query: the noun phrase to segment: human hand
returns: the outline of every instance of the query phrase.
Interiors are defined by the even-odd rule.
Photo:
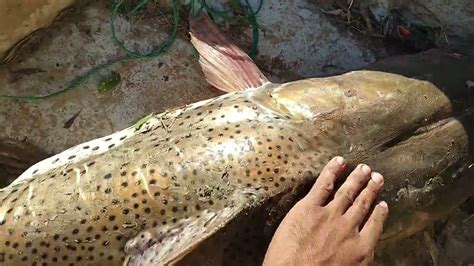
[[[373,260],[374,250],[382,232],[384,223],[388,215],[388,205],[382,201],[372,209],[372,205],[383,185],[383,178],[381,174],[371,171],[370,167],[362,164],[357,166],[344,183],[336,192],[333,199],[329,201],[336,180],[346,167],[343,157],[335,157],[325,166],[310,192],[290,210],[276,231],[267,251],[263,265],[267,266],[282,265],[350,265],[359,264],[366,265]]]

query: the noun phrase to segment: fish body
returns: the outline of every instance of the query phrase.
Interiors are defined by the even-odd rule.
[[[471,111],[465,110],[461,118],[453,118],[453,102],[432,83],[376,71],[356,71],[339,76],[301,80],[284,84],[265,82],[254,88],[234,92],[152,116],[140,127],[132,126],[114,134],[79,145],[34,165],[9,186],[0,190],[0,261],[6,265],[50,264],[113,265],[124,263],[128,265],[201,264],[259,264],[270,236],[278,222],[306,188],[314,181],[323,165],[335,155],[341,155],[353,163],[363,160],[373,161],[382,168],[406,158],[411,172],[401,178],[404,172],[386,173],[386,189],[382,197],[394,205],[392,215],[403,217],[390,222],[386,235],[392,236],[420,230],[415,221],[430,221],[456,206],[468,195],[463,189],[448,191],[465,185],[462,174],[469,164],[470,152],[468,145],[469,133],[463,125],[463,119],[472,119]],[[426,144],[426,138],[436,141],[437,145]],[[421,161],[438,165],[411,164]]]

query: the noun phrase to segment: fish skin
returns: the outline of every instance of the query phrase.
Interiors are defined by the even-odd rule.
[[[206,105],[192,105],[170,115],[166,113],[155,117],[156,125],[151,129],[145,129],[125,140],[120,146],[113,147],[115,139],[106,138],[101,145],[109,148],[106,152],[81,159],[33,176],[1,190],[1,239],[8,239],[8,243],[2,242],[0,247],[6,264],[31,263],[35,260],[66,263],[79,260],[90,264],[117,263],[124,259],[124,246],[127,240],[139,232],[152,226],[166,227],[163,223],[178,224],[187,216],[192,217],[206,211],[219,210],[226,205],[251,204],[258,199],[254,187],[262,187],[262,191],[271,190],[245,178],[247,169],[251,175],[266,178],[281,166],[264,158],[277,152],[268,150],[270,140],[277,141],[280,126],[285,131],[284,140],[279,140],[280,145],[288,145],[287,150],[298,150],[307,145],[302,138],[297,136],[298,129],[290,127],[288,119],[276,113],[271,113],[252,100],[251,93],[241,94],[232,94],[208,101]],[[311,161],[286,157],[282,153],[281,163],[303,163],[307,169],[312,169]],[[268,129],[255,134],[263,125],[272,125],[276,128],[272,131]],[[266,165],[261,174],[256,165]],[[241,192],[248,190],[249,194],[243,198]],[[18,254],[19,247],[23,249],[23,254]],[[256,157],[259,150],[262,154],[260,158]],[[236,166],[249,165],[244,169]],[[296,138],[289,140],[293,134]],[[82,149],[87,145],[79,145]],[[205,143],[211,147],[204,147]]]
[[[148,253],[156,265],[175,259],[171,247],[180,246],[175,240],[179,238],[186,242],[194,232],[210,237],[228,222],[247,221],[246,217],[260,217],[261,213],[253,211],[275,200],[278,206],[284,194],[292,195],[299,187],[312,182],[323,165],[336,154],[342,154],[352,162],[364,157],[363,153],[376,153],[378,147],[408,130],[415,129],[441,115],[448,115],[450,111],[450,100],[432,84],[391,74],[371,71],[358,71],[335,77],[306,80],[225,95],[154,116],[148,125],[137,131],[132,127],[122,131],[133,134],[127,136],[116,133],[113,138],[107,137],[95,142],[101,152],[82,155],[78,158],[69,156],[60,167],[53,165],[30,177],[25,177],[0,191],[0,247],[3,263],[9,265],[40,263],[75,263],[91,265],[121,263],[129,255],[128,264],[142,264]],[[132,238],[140,233],[156,241],[151,246],[158,246],[166,251],[159,255],[148,243]],[[198,230],[204,225],[201,217],[219,217],[208,232]],[[183,256],[200,243],[189,241]],[[93,146],[81,144],[74,148],[90,150]],[[390,178],[385,185],[392,186]],[[415,111],[412,106],[422,107]]]

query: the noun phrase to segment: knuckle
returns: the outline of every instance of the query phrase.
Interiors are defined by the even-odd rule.
[[[320,175],[322,177],[329,179],[334,179],[337,173],[336,169],[330,168],[329,167],[325,169],[324,168]]]
[[[361,253],[363,257],[368,258],[373,258],[375,253],[374,248],[366,243],[363,243],[359,246],[361,246]]]
[[[371,204],[369,200],[370,199],[368,199],[364,197],[359,199],[354,203],[358,204],[356,205],[365,212],[368,212],[370,209]]]
[[[347,201],[352,202],[354,201],[354,196],[355,192],[354,189],[350,188],[346,188],[348,189],[340,190],[340,196],[341,196],[347,199]]]
[[[359,176],[355,178],[356,180],[355,179],[355,183],[358,187],[362,187],[365,186],[367,181],[361,176]]]
[[[341,229],[348,229],[344,231],[348,231],[353,228],[352,224],[351,219],[343,215],[339,217],[339,222],[341,226]]]
[[[368,260],[373,260],[374,256],[374,251],[373,249],[369,249],[367,250],[363,253],[365,258]]]
[[[368,187],[368,191],[373,195],[377,194],[379,192],[380,188],[374,181],[370,181],[370,185]]]
[[[323,190],[328,192],[332,192],[334,188],[334,184],[331,182],[325,182],[321,184],[320,187]]]

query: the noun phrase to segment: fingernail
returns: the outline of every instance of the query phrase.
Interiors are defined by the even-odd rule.
[[[365,174],[369,174],[371,171],[370,167],[364,164],[363,164],[361,168],[363,173]]]
[[[345,164],[344,163],[344,158],[339,156],[336,157],[336,162],[341,165]]]
[[[383,176],[379,173],[375,172],[374,171],[371,175],[372,180],[376,183],[380,185],[382,185],[384,181],[383,178]]]
[[[381,201],[379,204],[380,206],[384,208],[388,208],[388,206],[386,202],[385,201]]]

